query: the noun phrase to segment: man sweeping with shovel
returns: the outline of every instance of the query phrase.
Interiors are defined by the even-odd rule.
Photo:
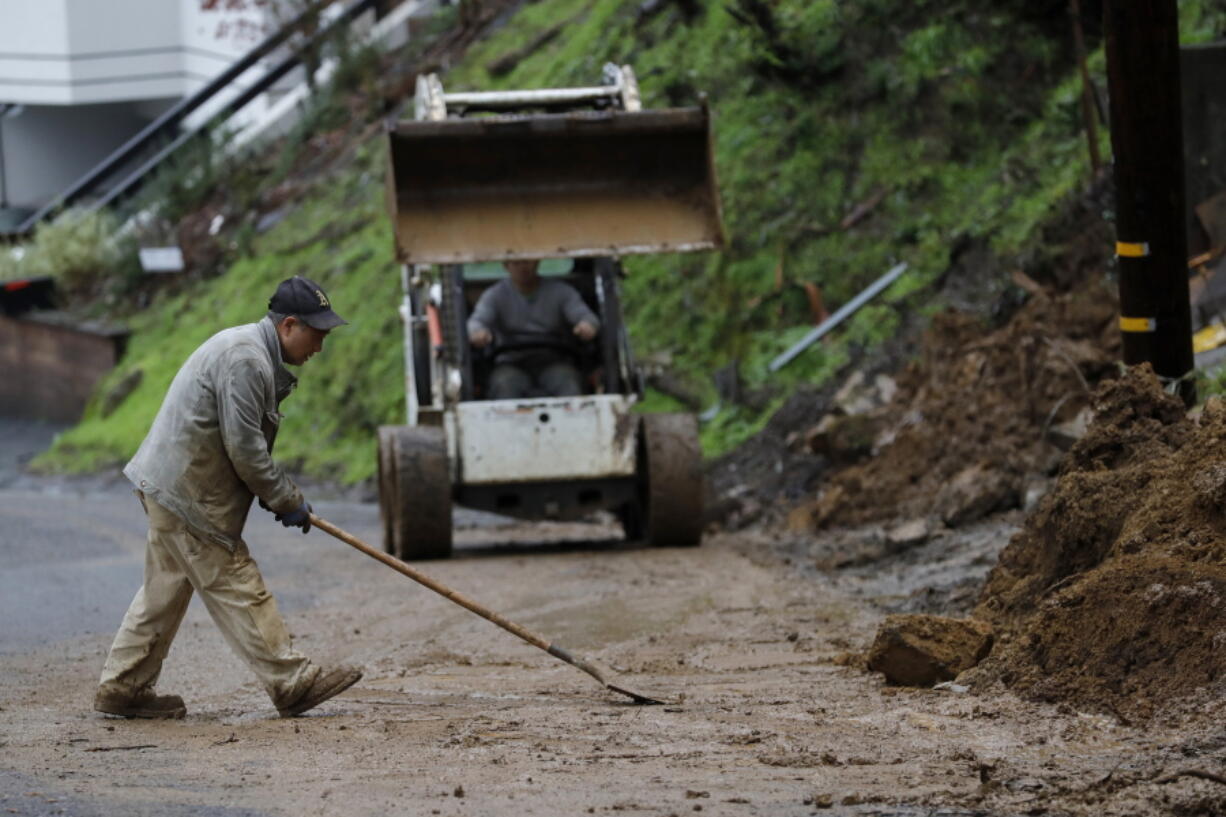
[[[309,531],[311,510],[303,495],[270,456],[280,419],[279,405],[298,381],[282,364],[301,365],[320,350],[329,331],[347,322],[334,312],[321,287],[298,275],[281,283],[269,303],[269,314],[257,323],[227,329],[211,337],[190,356],[176,375],[146,438],[124,472],[135,485],[149,519],[144,582],[128,610],[105,663],[93,707],[103,713],[138,718],[181,718],[186,712],[182,698],[153,692],[164,660],[194,591],[198,593],[229,645],[254,670],[281,716],[299,715],[354,685],[362,675],[355,667],[322,669],[292,647],[289,633],[241,535],[253,497],[283,524]]]

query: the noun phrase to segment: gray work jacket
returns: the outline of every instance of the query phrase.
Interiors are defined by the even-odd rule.
[[[283,367],[277,330],[268,317],[259,322],[223,330],[206,341],[186,361],[173,380],[147,436],[123,472],[139,490],[181,518],[196,534],[233,550],[241,541],[241,534],[254,494],[276,512],[291,512],[303,503],[303,495],[270,456],[280,420],[279,405],[295,386],[298,380]]]

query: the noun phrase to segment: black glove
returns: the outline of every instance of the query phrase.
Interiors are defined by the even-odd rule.
[[[299,527],[305,535],[311,528],[310,517],[312,510],[311,506],[304,501],[298,508],[290,512],[275,515],[275,520],[280,522],[284,527]]]

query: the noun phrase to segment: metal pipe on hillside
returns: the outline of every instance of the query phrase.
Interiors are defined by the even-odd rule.
[[[773,372],[777,371],[789,363],[803,351],[841,323],[865,304],[900,277],[908,267],[907,262],[900,262],[827,319],[812,330],[785,352],[773,359],[769,365],[769,371]]]

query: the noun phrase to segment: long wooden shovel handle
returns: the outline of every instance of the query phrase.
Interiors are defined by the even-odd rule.
[[[312,513],[310,517],[311,524],[457,604],[484,618],[532,645],[541,649],[590,675],[603,685],[609,686],[600,670],[587,661],[550,642],[534,632],[509,620],[394,557],[369,545],[353,535]]]

